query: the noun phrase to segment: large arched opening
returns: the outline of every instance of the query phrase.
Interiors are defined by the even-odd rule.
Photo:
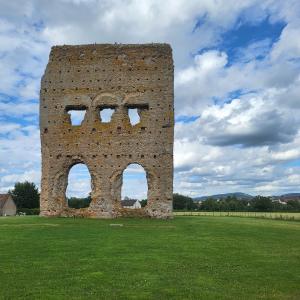
[[[82,163],[74,164],[69,171],[68,178],[66,193],[66,199],[68,207],[77,209],[89,207],[91,200],[91,176],[89,171],[86,165]]]
[[[147,205],[148,192],[148,188],[147,175],[145,169],[139,164],[134,163],[127,166],[127,168],[123,172],[122,176],[121,201],[121,205],[123,208],[134,209],[141,209]]]

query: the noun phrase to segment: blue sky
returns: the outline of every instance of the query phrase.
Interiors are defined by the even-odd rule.
[[[240,59],[239,53],[245,48],[252,45],[256,45],[256,48],[258,51],[256,55],[256,59],[264,59],[268,54],[272,45],[278,41],[280,37],[282,31],[286,25],[284,21],[271,22],[267,16],[265,19],[254,22],[243,22],[243,19],[240,19],[240,22],[238,21],[236,26],[222,35],[222,40],[220,44],[220,49],[226,52],[228,56],[229,60],[229,64],[232,64]]]
[[[251,0],[237,1],[185,1],[181,0],[173,1],[144,0],[138,1],[57,0],[53,1],[0,1],[0,193],[11,189],[16,181],[30,180],[40,185],[41,167],[38,114],[40,80],[46,65],[51,46],[59,44],[169,42],[173,49],[175,72],[175,100],[174,191],[192,196],[241,191],[252,194],[280,194],[288,192],[299,192],[300,174],[300,41],[300,2],[295,0],[287,1],[276,0],[266,1]],[[124,174],[124,193],[132,197],[145,198],[145,175],[135,167]],[[68,189],[76,195],[88,193],[90,184],[87,171],[77,166],[72,172]]]

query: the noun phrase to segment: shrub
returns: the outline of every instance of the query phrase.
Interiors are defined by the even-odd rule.
[[[38,208],[20,208],[22,209],[18,209],[17,213],[25,213],[27,215],[39,215],[40,211],[40,209]]]

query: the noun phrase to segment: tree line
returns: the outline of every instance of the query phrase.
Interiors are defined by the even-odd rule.
[[[287,204],[282,204],[278,202],[274,202],[270,197],[257,196],[249,200],[238,199],[236,196],[227,196],[226,198],[217,200],[212,197],[200,202],[196,202],[190,197],[175,193],[173,196],[173,210],[198,211],[241,211],[282,212],[287,211],[300,212],[300,201],[294,200],[287,201]],[[40,195],[37,186],[33,183],[26,181],[24,182],[17,182],[14,187],[9,193],[12,197],[17,207],[18,212],[25,212],[28,214],[39,214],[39,201]],[[81,208],[88,207],[91,201],[91,195],[85,198],[80,198],[72,197],[67,199],[69,207],[76,208]],[[145,199],[141,201],[142,208],[147,204],[147,200]]]
[[[173,209],[175,210],[216,211],[245,211],[276,212],[276,211],[280,212],[287,211],[300,212],[300,201],[295,200],[291,200],[286,203],[288,204],[282,204],[278,202],[274,202],[270,197],[256,196],[250,200],[246,200],[240,199],[234,196],[229,196],[223,199],[217,200],[213,198],[209,198],[203,201],[196,203],[192,198],[178,194],[173,194]]]

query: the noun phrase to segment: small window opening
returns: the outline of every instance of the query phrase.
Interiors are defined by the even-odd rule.
[[[140,112],[143,110],[147,110],[149,109],[149,105],[147,104],[127,104],[126,106],[128,110],[128,114],[130,121],[131,125],[133,126],[141,122],[140,116]]]
[[[85,113],[87,111],[83,110],[78,111],[74,110],[72,110],[68,112],[70,116],[71,120],[72,127],[73,126],[77,126],[81,125],[84,119]]]
[[[115,111],[115,108],[113,107],[100,107],[100,121],[104,123],[108,123],[111,122],[112,116]]]
[[[138,109],[136,108],[129,108],[128,110],[128,114],[130,121],[131,125],[133,126],[139,123],[140,123],[140,117],[138,111]]]
[[[66,108],[66,112],[70,115],[71,123],[72,126],[80,126],[82,123],[84,119],[86,112],[87,108],[84,106],[67,106]]]

